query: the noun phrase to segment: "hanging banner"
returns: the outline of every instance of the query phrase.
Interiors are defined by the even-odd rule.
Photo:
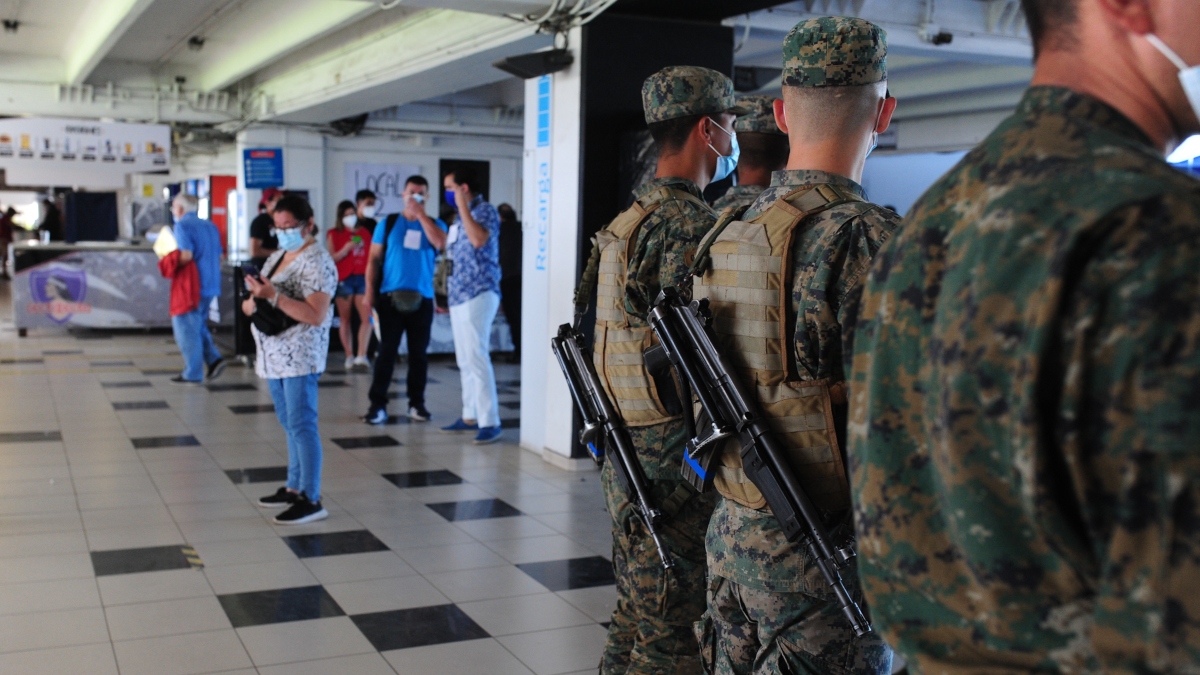
[[[420,174],[420,167],[413,165],[348,162],[344,164],[344,198],[353,202],[357,191],[365,189],[374,192],[377,198],[377,218],[402,211],[404,206],[401,194],[408,177]],[[440,177],[425,176],[430,184],[430,194],[441,195]],[[432,195],[431,200],[436,200]]]
[[[0,168],[6,169],[7,181],[10,185],[72,185],[103,187],[123,186],[128,173],[166,172],[169,168],[171,145],[170,126],[160,124],[137,124],[54,118],[0,118]]]

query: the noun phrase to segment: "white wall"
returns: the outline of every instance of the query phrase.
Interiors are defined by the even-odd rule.
[[[964,156],[965,152],[875,155],[868,158],[864,171],[862,184],[870,201],[877,204],[895,207],[901,215],[906,214],[916,200],[939,178],[951,168]]]
[[[574,65],[551,76],[550,147],[537,147],[537,79],[526,81],[525,203],[529,205],[524,216],[523,327],[521,409],[521,444],[559,466],[570,468],[591,467],[590,460],[570,461],[574,405],[561,372],[548,345],[558,326],[573,320],[573,294],[576,284],[579,217],[582,88],[579,59]],[[539,199],[548,209],[539,226]],[[570,44],[580,44],[580,30],[575,28]],[[549,193],[539,190],[539,180]]]

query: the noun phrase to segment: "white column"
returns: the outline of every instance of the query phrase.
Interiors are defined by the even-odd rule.
[[[239,199],[245,206],[246,227],[257,213],[257,206],[261,196],[261,190],[245,188],[243,152],[247,148],[270,147],[282,148],[284,164],[284,188],[290,190],[306,190],[315,215],[315,221],[324,233],[331,225],[332,213],[326,212],[325,182],[325,138],[319,134],[307,131],[274,127],[251,127],[237,134],[237,172]]]
[[[581,111],[581,64],[577,61],[565,71],[526,81],[526,112],[524,182],[524,223],[521,396],[521,445],[557,465],[572,468],[592,467],[591,460],[570,460],[574,403],[548,343],[559,325],[573,319],[573,293],[576,286],[580,196]],[[581,33],[577,28],[572,34],[570,44],[581,44]]]

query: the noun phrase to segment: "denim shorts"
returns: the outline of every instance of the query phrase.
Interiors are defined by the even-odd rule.
[[[348,297],[365,294],[366,287],[365,276],[361,274],[357,274],[349,276],[338,284],[335,297]]]

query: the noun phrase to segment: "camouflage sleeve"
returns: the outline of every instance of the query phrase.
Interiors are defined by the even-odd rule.
[[[805,233],[816,238],[802,237],[793,246],[793,303],[797,321],[795,333],[797,368],[802,379],[845,379],[844,348],[845,327],[853,327],[861,296],[861,284],[875,254],[899,224],[899,218],[876,207],[864,213],[855,210],[847,220],[847,211],[835,209],[819,215],[823,222],[810,227]]]
[[[702,238],[716,222],[711,212],[689,202],[677,200],[664,205],[647,219],[638,235],[638,243],[629,261],[630,272],[626,290],[626,311],[646,320],[651,305],[662,288],[678,285],[686,276],[696,250]]]
[[[1200,480],[1200,267],[1200,199],[1188,204],[1167,196],[1127,210],[1110,219],[1114,234],[1069,297],[1062,326],[1062,396],[1058,425],[1066,469],[1074,479],[1092,549],[1098,554],[1093,646],[1106,673],[1147,672],[1146,664],[1154,664],[1153,672],[1191,672],[1200,661]]]

